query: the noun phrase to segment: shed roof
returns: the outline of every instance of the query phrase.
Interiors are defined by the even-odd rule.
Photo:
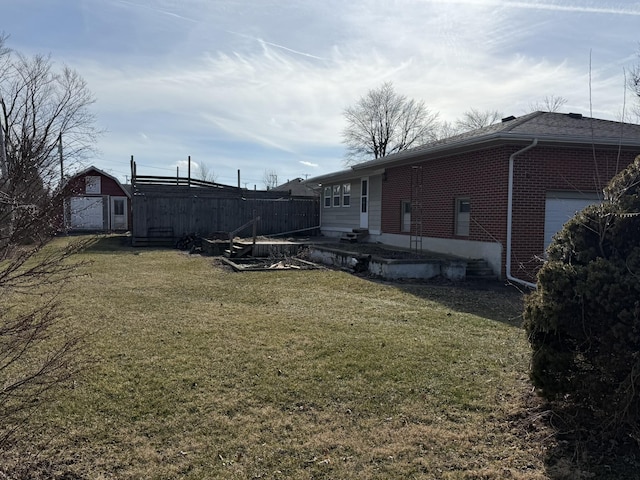
[[[111,179],[120,187],[127,197],[131,198],[131,192],[130,188],[125,188],[117,178],[99,169],[94,166],[90,166],[86,168],[75,173],[65,181],[65,186],[73,179],[81,177],[93,172]]]

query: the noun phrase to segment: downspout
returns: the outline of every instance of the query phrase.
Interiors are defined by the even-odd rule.
[[[508,196],[507,230],[506,259],[506,276],[508,280],[521,284],[534,289],[537,288],[537,284],[520,279],[514,277],[511,272],[512,233],[512,222],[513,200],[514,169],[515,157],[524,153],[530,149],[534,148],[538,144],[538,139],[534,138],[533,142],[529,145],[521,149],[510,155],[509,160]]]

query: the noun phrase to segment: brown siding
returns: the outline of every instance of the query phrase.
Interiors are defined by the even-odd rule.
[[[257,227],[257,235],[279,234],[317,227],[319,223],[319,197],[293,197],[283,191],[255,192],[236,189],[217,189],[191,188],[187,186],[139,185],[133,197],[133,229],[132,234],[134,244],[140,244],[155,237],[165,237],[171,241],[190,234],[205,236],[221,232],[228,233],[238,228],[254,218],[254,214],[260,217]],[[251,227],[237,234],[241,236],[251,236]]]

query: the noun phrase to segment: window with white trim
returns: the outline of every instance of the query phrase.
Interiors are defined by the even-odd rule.
[[[350,189],[351,185],[350,183],[346,183],[342,185],[342,206],[345,207],[349,207],[350,205]]]
[[[124,215],[125,211],[125,200],[123,199],[114,199],[113,204],[113,214],[117,216],[121,216]]]
[[[85,176],[85,194],[101,194],[101,180],[100,176]]]
[[[411,232],[411,204],[409,200],[405,200],[401,202],[401,232]]]
[[[455,235],[460,236],[469,236],[470,218],[470,198],[457,198],[456,203]]]
[[[327,208],[331,207],[331,202],[332,188],[329,186],[325,187],[324,188],[324,207]]]
[[[340,185],[334,185],[333,188],[333,206],[335,207],[339,207],[341,203],[340,204],[341,198],[341,189]]]

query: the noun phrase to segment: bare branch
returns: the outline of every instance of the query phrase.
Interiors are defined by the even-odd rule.
[[[263,181],[264,187],[268,190],[275,188],[279,185],[277,172],[272,169],[265,169],[263,176]]]
[[[632,113],[635,117],[636,122],[640,123],[640,52],[638,55],[638,63],[629,69],[627,73],[627,86],[630,91],[634,94],[636,98],[636,102],[632,109]]]
[[[217,176],[214,171],[214,170],[204,163],[197,162],[196,167],[195,174],[198,179],[209,182],[215,183],[217,180]]]
[[[459,133],[485,127],[493,124],[497,122],[502,118],[502,114],[496,110],[486,110],[482,111],[474,108],[472,108],[464,113],[462,118],[456,121],[456,129]]]
[[[59,165],[58,147],[62,138],[67,164],[80,160],[92,149],[97,133],[93,116],[89,109],[94,100],[85,82],[77,72],[65,67],[57,72],[48,56],[37,55],[29,58],[4,48],[5,36],[0,35],[0,159],[0,314],[0,445],[21,426],[31,411],[47,399],[47,395],[67,381],[77,370],[77,355],[83,338],[76,332],[67,332],[56,299],[69,278],[77,274],[82,262],[72,261],[72,256],[87,245],[82,242],[71,243],[65,247],[47,245],[53,234],[60,228],[63,209],[63,176]]]
[[[565,97],[552,95],[550,96],[545,96],[544,99],[529,104],[529,111],[532,112],[538,111],[549,112],[558,112],[568,101]]]
[[[409,100],[406,96],[396,93],[392,84],[388,82],[383,84],[380,88],[371,90],[354,105],[345,109],[344,114],[347,125],[343,132],[343,142],[347,147],[345,163],[350,164],[363,160],[378,158],[405,150],[435,139],[438,126],[437,121],[438,114],[430,111],[423,101]]]

